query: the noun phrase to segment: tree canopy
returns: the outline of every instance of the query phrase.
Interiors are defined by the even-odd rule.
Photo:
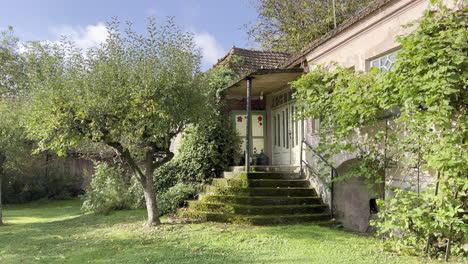
[[[338,0],[334,1],[335,7],[332,0],[304,0],[294,1],[272,0],[253,0],[254,5],[258,13],[257,21],[250,26],[248,33],[251,40],[261,45],[263,49],[268,50],[290,52],[297,52],[322,35],[334,28],[334,19],[339,24],[357,11],[371,2],[373,0]]]
[[[23,87],[24,82],[23,61],[18,52],[18,40],[14,35],[13,29],[11,27],[6,30],[0,32],[0,121],[0,226],[2,222],[2,181],[5,167],[13,163],[18,153],[25,151],[24,135],[20,126],[19,113],[19,109],[17,104],[15,98]]]
[[[155,19],[150,18],[146,35],[137,34],[129,22],[124,30],[116,19],[108,24],[108,39],[99,46],[85,51],[75,48],[74,43],[63,41],[57,44],[51,43],[35,43],[27,48],[28,64],[27,75],[31,85],[26,124],[28,135],[38,141],[39,149],[50,149],[62,154],[84,142],[99,142],[114,148],[121,158],[132,170],[143,187],[148,213],[148,224],[159,224],[159,216],[156,204],[152,176],[155,169],[172,158],[173,154],[170,150],[171,139],[184,129],[187,124],[200,118],[206,105],[204,92],[197,77],[200,63],[200,54],[194,43],[192,34],[181,31],[171,19],[161,26],[157,25]]]

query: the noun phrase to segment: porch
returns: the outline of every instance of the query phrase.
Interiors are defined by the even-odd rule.
[[[261,160],[262,165],[300,166],[300,145],[302,140],[304,128],[303,122],[297,119],[297,108],[288,84],[292,81],[297,80],[303,73],[303,69],[299,68],[291,69],[261,69],[253,70],[243,75],[234,81],[224,90],[223,97],[225,104],[223,111],[230,119],[242,141],[243,163],[245,171],[249,171],[251,165],[256,164],[256,160]]]

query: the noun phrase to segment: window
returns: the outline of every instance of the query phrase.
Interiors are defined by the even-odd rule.
[[[389,53],[378,58],[370,62],[370,67],[374,67],[379,69],[382,72],[386,71],[391,70],[393,65],[396,61],[396,57],[399,51],[396,51]]]
[[[272,107],[277,107],[279,106],[287,103],[293,101],[292,95],[294,94],[294,91],[291,91],[287,92],[274,96],[272,100]]]
[[[320,120],[318,119],[310,119],[312,133],[314,134],[318,134],[319,132],[319,128]]]

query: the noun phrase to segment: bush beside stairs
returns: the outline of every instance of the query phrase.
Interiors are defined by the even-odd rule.
[[[324,204],[314,189],[309,186],[309,182],[296,172],[277,172],[260,171],[256,172],[225,172],[225,177],[214,179],[212,185],[206,187],[204,192],[197,201],[188,201],[188,207],[179,210],[179,216],[190,220],[222,222],[257,225],[267,225],[312,222],[324,224],[330,220],[330,216],[327,212],[328,206]]]

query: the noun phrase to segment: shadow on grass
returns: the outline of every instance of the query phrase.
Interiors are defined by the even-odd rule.
[[[19,221],[23,218],[31,218],[33,222],[0,227],[0,263],[171,263],[188,263],[192,264],[203,263],[368,263],[409,263],[388,261],[377,255],[374,249],[366,249],[374,242],[360,236],[340,230],[312,225],[297,225],[258,227],[211,223],[165,223],[158,227],[148,228],[143,226],[146,218],[145,210],[118,211],[106,216],[90,214],[80,214],[78,202],[70,204],[62,203],[55,206],[49,205],[45,208],[38,207],[12,208],[6,211],[7,219]]]
[[[106,216],[90,214],[76,214],[80,210],[67,210],[63,211],[61,207],[45,209],[48,213],[43,211],[31,210],[26,208],[11,208],[6,215],[10,225],[0,227],[0,263],[30,263],[34,262],[45,263],[146,263],[244,263],[249,262],[241,252],[237,252],[221,247],[212,247],[209,238],[198,242],[190,238],[192,231],[189,225],[174,223],[166,223],[156,228],[150,228],[144,227],[146,212],[142,210],[119,211]],[[39,222],[20,223],[23,218],[30,218]],[[60,218],[74,217],[68,220]],[[40,222],[44,220],[51,220],[46,222]]]

